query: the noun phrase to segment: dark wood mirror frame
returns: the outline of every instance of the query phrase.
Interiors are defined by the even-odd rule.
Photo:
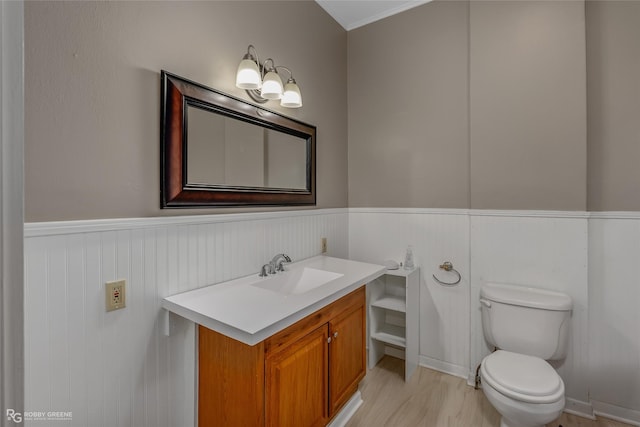
[[[164,71],[161,72],[161,162],[160,166],[161,182],[161,208],[264,206],[316,205],[316,199],[316,127],[290,118]],[[306,141],[306,189],[296,189],[230,186],[226,185],[190,184],[187,180],[187,118],[185,114],[189,105],[259,126],[296,136]]]

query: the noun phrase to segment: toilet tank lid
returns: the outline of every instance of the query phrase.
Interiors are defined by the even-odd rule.
[[[487,283],[482,286],[480,293],[481,298],[491,301],[508,304],[527,307],[558,311],[568,311],[572,309],[572,301],[571,297],[563,293],[549,290],[508,284],[492,283]]]

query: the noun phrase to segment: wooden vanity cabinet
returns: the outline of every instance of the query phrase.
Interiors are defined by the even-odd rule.
[[[298,427],[325,426],[357,390],[358,384],[366,372],[365,333],[365,287],[358,289],[255,345],[249,346],[199,325],[198,427],[219,426],[243,426]]]
[[[326,426],[328,419],[328,374],[329,352],[328,340],[329,334],[327,325],[323,325],[280,351],[268,356],[266,360],[266,425],[270,427],[289,426],[304,426],[315,427]]]
[[[330,333],[331,339],[329,368],[330,388],[329,392],[330,400],[330,414],[334,416],[357,390],[359,382],[363,379],[366,373],[366,351],[365,347],[366,333],[365,321],[366,317],[365,304],[351,308],[335,319],[330,322]]]

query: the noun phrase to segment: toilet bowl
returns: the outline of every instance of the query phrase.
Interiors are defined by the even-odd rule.
[[[487,283],[481,288],[480,297],[483,331],[486,342],[497,350],[484,358],[480,367],[480,376],[484,393],[489,401],[502,416],[501,427],[541,427],[559,417],[565,406],[564,384],[560,376],[546,360],[559,360],[566,356],[572,301],[568,295],[554,291],[508,284]]]
[[[500,350],[486,356],[482,363],[480,372],[483,390],[488,400],[502,416],[501,427],[541,427],[559,417],[565,405],[564,390],[564,383],[558,374],[547,362],[540,358],[506,351]]]

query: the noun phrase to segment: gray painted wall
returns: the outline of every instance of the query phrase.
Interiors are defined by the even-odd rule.
[[[347,206],[347,143],[346,32],[313,1],[112,2],[47,2],[25,2],[25,174],[26,222],[82,219],[238,212],[237,209],[159,210],[159,183],[160,71],[162,69],[248,100],[244,91],[235,88],[235,71],[249,44],[254,44],[263,58],[269,56],[292,69],[302,91],[304,107],[298,110],[285,109],[270,101],[269,108],[317,126],[317,208],[342,207]]]
[[[434,2],[351,31],[348,35],[349,50],[348,77],[349,99],[349,205],[355,207],[418,207],[467,208],[469,198],[468,95],[468,2]]]
[[[640,211],[640,18],[640,1],[587,1],[586,6],[587,28],[587,75],[588,123],[588,210],[593,211]]]
[[[584,7],[583,2],[498,2],[433,2],[349,33],[349,206],[394,206],[442,208],[585,210],[586,206],[586,121]]]
[[[270,107],[318,126],[318,207],[370,206],[497,209],[640,210],[640,121],[639,50],[635,41],[640,38],[640,2],[587,1],[585,46],[585,5],[580,2],[433,2],[347,33],[313,2],[26,2],[25,7],[25,214],[27,222],[38,221],[230,212],[242,209],[159,210],[159,70],[164,69],[240,97],[246,95],[233,86],[235,69],[249,42],[255,44],[261,53],[293,68],[304,95],[304,108],[285,111],[275,104]],[[267,28],[262,25],[264,15],[273,23]]]
[[[491,2],[470,2],[470,107],[471,209],[586,210],[586,91],[584,2],[578,1],[545,1]]]

